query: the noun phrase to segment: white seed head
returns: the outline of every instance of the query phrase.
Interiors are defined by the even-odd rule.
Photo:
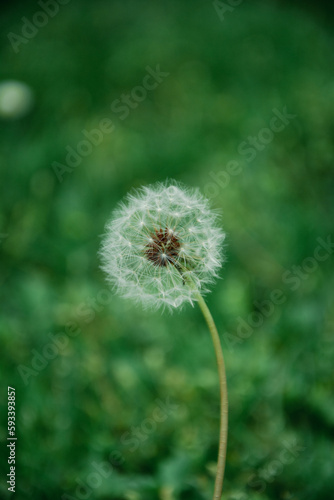
[[[222,245],[225,235],[221,228],[217,226],[217,214],[210,209],[208,200],[203,197],[197,189],[188,189],[173,182],[168,184],[162,183],[144,187],[127,197],[114,212],[110,221],[107,225],[100,253],[102,260],[102,269],[106,272],[107,278],[125,298],[134,299],[146,306],[176,308],[187,302],[193,303],[196,299],[196,289],[202,294],[207,291],[207,285],[212,282],[222,264]]]

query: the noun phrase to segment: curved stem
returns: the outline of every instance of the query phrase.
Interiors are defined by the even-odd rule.
[[[217,329],[211,314],[203,298],[199,292],[197,292],[197,299],[201,310],[208,326],[211,334],[216,356],[218,368],[220,387],[221,408],[220,409],[220,431],[219,446],[217,470],[215,484],[213,500],[220,500],[221,498],[223,483],[225,467],[227,442],[228,424],[228,404],[227,387],[225,367],[223,353]]]

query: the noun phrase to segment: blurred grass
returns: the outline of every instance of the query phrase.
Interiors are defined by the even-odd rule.
[[[111,452],[121,453],[122,461],[87,497],[98,500],[209,499],[213,486],[218,430],[218,385],[212,345],[199,311],[190,307],[174,315],[145,312],[108,293],[97,256],[102,230],[111,210],[129,189],[170,177],[207,191],[211,172],[221,172],[229,161],[237,160],[243,171],[217,192],[211,203],[223,212],[223,223],[228,235],[225,268],[208,301],[224,342],[229,388],[230,416],[225,498],[232,500],[305,499],[329,499],[334,486],[331,442],[334,430],[333,381],[333,259],[331,255],[302,280],[296,291],[282,281],[283,272],[313,256],[319,236],[326,240],[333,230],[333,142],[334,122],[333,41],[328,18],[285,2],[244,2],[221,22],[211,2],[104,1],[84,1],[61,6],[58,14],[15,54],[7,39],[7,32],[20,33],[22,15],[31,20],[37,8],[35,3],[9,4],[1,17],[2,38],[0,80],[15,79],[28,83],[35,95],[34,111],[19,120],[0,120],[1,206],[0,233],[8,236],[1,239],[1,405],[8,385],[17,387],[17,499],[84,498],[84,490],[75,490],[81,480],[86,484],[94,470],[92,463],[110,462]],[[113,121],[116,129],[59,183],[51,166],[54,161],[64,163],[67,145],[74,147],[83,139],[82,130],[96,128],[104,117]],[[112,102],[141,83],[148,65],[171,73],[123,122],[110,108]],[[81,332],[70,338],[65,349],[25,385],[16,367],[31,366],[33,348],[41,353],[50,339],[47,334],[63,332],[68,321],[75,322]],[[239,144],[269,125],[273,108],[284,109],[298,116],[250,163],[238,152]],[[239,321],[256,310],[253,302],[265,300],[278,287],[287,299],[247,338],[231,347]],[[152,416],[158,398],[165,403],[167,397],[178,407],[131,451],[123,436]],[[291,461],[282,465],[279,459],[288,442],[301,446]],[[7,450],[2,457],[1,495],[6,498]],[[6,414],[3,405],[0,432],[1,448],[5,448]]]

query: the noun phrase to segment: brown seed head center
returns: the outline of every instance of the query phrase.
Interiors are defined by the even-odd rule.
[[[155,229],[155,232],[151,236],[151,241],[146,245],[145,252],[146,257],[154,264],[158,266],[165,267],[170,263],[175,265],[175,263],[178,257],[181,244],[173,231],[167,228],[164,229]]]

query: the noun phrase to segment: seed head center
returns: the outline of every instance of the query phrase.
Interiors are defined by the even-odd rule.
[[[150,237],[150,242],[146,245],[145,250],[145,256],[155,265],[163,267],[166,267],[169,263],[175,265],[177,259],[179,254],[180,246],[181,246],[179,241],[173,230],[167,228],[163,229],[155,229],[154,233]]]

